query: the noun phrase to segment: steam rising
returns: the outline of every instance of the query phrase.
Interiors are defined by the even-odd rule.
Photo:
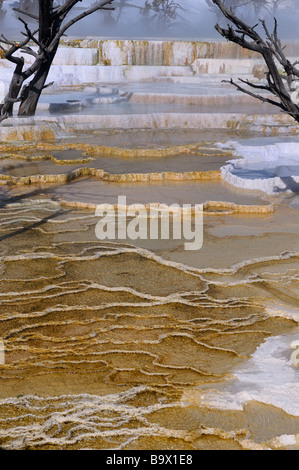
[[[116,8],[114,12],[98,12],[82,21],[69,31],[69,36],[85,37],[130,38],[152,38],[197,39],[221,39],[214,28],[215,23],[220,19],[222,15],[217,16],[205,0],[165,0],[168,6],[168,11],[151,8],[153,1],[148,1],[149,8],[145,8],[146,0],[116,0],[114,4]],[[299,14],[294,1],[290,0],[281,0],[280,9],[276,15],[279,21],[280,37],[295,40],[299,39],[298,34]],[[20,25],[17,19],[17,15],[12,11],[12,7],[18,2],[14,0],[4,0],[4,7],[8,12],[1,21],[1,29],[4,34],[15,37],[19,37]],[[244,15],[256,22],[259,18],[254,13],[253,6],[249,2],[243,11]],[[96,0],[84,0],[73,14],[96,3]],[[271,19],[268,15],[268,20],[271,25]],[[267,16],[264,11],[262,17]]]

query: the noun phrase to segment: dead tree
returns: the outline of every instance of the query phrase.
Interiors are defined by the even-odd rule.
[[[182,13],[187,11],[181,4],[181,2],[174,0],[143,0],[141,4],[140,3],[128,0],[115,0],[114,4],[117,10],[117,15],[112,15],[110,11],[103,17],[102,21],[103,25],[109,28],[116,25],[121,21],[122,15],[128,9],[140,11],[139,12],[142,23],[145,23],[147,27],[151,26],[156,29],[158,27],[164,29],[173,26],[178,23],[178,20],[183,21],[183,15]],[[99,3],[99,1],[95,4]]]
[[[24,29],[23,36],[25,37],[24,41],[17,43],[8,40],[2,35],[0,38],[1,48],[4,58],[15,64],[15,67],[7,96],[5,98],[0,110],[0,122],[13,115],[13,107],[16,102],[20,102],[18,115],[23,117],[34,116],[40,96],[43,90],[52,84],[46,84],[49,72],[58,49],[60,40],[71,26],[88,16],[99,10],[114,9],[109,6],[114,0],[103,0],[95,6],[85,10],[73,18],[67,18],[68,15],[81,0],[65,0],[62,5],[54,6],[54,0],[39,0],[38,15],[18,9],[14,9],[23,16],[18,19],[23,23]],[[34,60],[32,64],[26,68],[24,57],[15,54],[19,52],[33,56]],[[36,30],[32,32],[24,18],[24,16],[35,20],[37,25]],[[36,47],[34,48],[30,47],[31,43]],[[30,79],[29,83],[25,82]]]
[[[254,12],[255,15],[259,15],[264,13],[264,10],[267,11],[269,4],[269,0],[227,0],[225,2],[226,7],[233,9],[234,13],[238,12],[238,14],[242,19],[250,17],[249,12],[248,5],[250,4],[251,8]],[[213,0],[205,0],[209,8],[216,16],[218,21],[220,21],[222,14],[218,7],[214,5]]]
[[[225,0],[225,6],[233,9],[235,13],[238,11],[238,15],[244,18],[250,17],[251,14],[256,15],[268,16],[272,17],[276,15],[279,10],[292,7],[295,8],[297,5],[297,0]],[[207,5],[209,6],[211,11],[215,12],[219,21],[222,14],[218,7],[214,5],[213,0],[206,0]],[[249,7],[251,11],[249,15]]]
[[[252,27],[240,19],[232,9],[227,7],[224,1],[218,0],[212,0],[229,22],[227,29],[223,28],[218,23],[215,27],[220,34],[229,41],[233,42],[248,50],[258,53],[262,56],[268,69],[265,75],[266,83],[261,85],[245,80],[240,79],[237,84],[232,78],[229,83],[235,86],[238,90],[251,96],[265,103],[269,103],[280,108],[284,112],[288,114],[299,123],[299,99],[293,97],[296,90],[296,84],[299,78],[299,70],[296,66],[299,62],[292,63],[285,55],[285,47],[283,47],[278,35],[278,24],[276,18],[274,20],[274,29],[271,33],[264,20],[260,20],[260,22]],[[261,23],[264,33],[264,38],[255,30]],[[273,99],[266,96],[271,93]],[[264,95],[258,94],[258,91],[264,93]],[[250,88],[243,87],[244,84]]]
[[[144,7],[140,9],[140,12],[143,17],[143,20],[147,23],[153,23],[158,26],[164,28],[170,26],[178,19],[180,11],[183,11],[183,7],[175,0],[152,0],[150,1],[146,0]]]

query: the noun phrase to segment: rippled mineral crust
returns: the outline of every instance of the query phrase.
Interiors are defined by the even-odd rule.
[[[298,128],[287,115],[273,114],[219,84],[222,77],[241,68],[244,75],[253,71],[257,79],[263,71],[257,57],[229,44],[179,41],[113,41],[64,39],[52,71],[58,84],[52,95],[47,95],[35,119],[9,119],[0,129],[0,338],[4,341],[5,364],[0,365],[0,449],[153,449],[170,450],[233,449],[299,449],[298,368],[291,360],[294,342],[298,337],[298,309],[299,206],[297,193],[266,194],[262,183],[254,190],[234,187],[222,168],[240,163],[241,148],[231,140],[246,141],[246,152],[259,154],[265,138],[266,145],[288,138],[297,142]],[[142,202],[148,209],[165,204],[202,204],[204,216],[204,245],[198,252],[185,251],[184,240],[97,240],[95,208],[100,204],[116,211],[119,195],[126,196],[126,206]],[[125,93],[133,94],[128,103],[97,107],[72,114],[48,115],[49,102],[65,97],[65,85],[82,99],[92,92],[90,83],[106,81],[123,85]],[[297,55],[297,45],[289,45],[291,54]],[[0,66],[5,79],[5,67],[0,59]]]
[[[200,394],[228,380],[234,369],[244,363],[267,338],[291,333],[297,327],[292,317],[272,316],[264,307],[297,308],[298,224],[294,209],[277,209],[265,215],[234,215],[234,211],[222,213],[220,226],[217,206],[228,207],[228,203],[217,203],[206,221],[204,247],[196,257],[185,252],[180,241],[171,245],[134,246],[128,239],[122,243],[100,242],[95,238],[94,228],[97,221],[91,211],[66,208],[42,195],[46,189],[33,186],[24,191],[21,186],[9,187],[1,202],[1,310],[0,337],[5,339],[6,363],[1,369],[0,388],[0,443],[3,448],[32,449],[80,449],[84,448],[113,449],[255,449],[296,447],[298,430],[298,418],[288,415],[278,407],[252,401],[241,410],[218,410],[201,403]],[[281,255],[291,245],[295,253]]]

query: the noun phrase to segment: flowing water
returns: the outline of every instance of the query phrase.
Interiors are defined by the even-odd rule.
[[[294,345],[298,341],[299,207],[296,175],[293,171],[298,154],[298,137],[287,134],[290,128],[280,117],[239,116],[240,126],[225,124],[236,117],[226,112],[220,119],[210,103],[209,113],[201,117],[201,127],[184,128],[185,114],[168,105],[179,123],[159,128],[143,126],[148,117],[143,102],[139,128],[117,128],[114,121],[104,129],[95,113],[86,117],[85,112],[58,117],[39,116],[26,127],[23,121],[17,129],[14,121],[1,128],[0,189],[0,337],[3,341],[5,360],[0,367],[0,448],[10,449],[299,449],[298,367],[294,358]],[[126,197],[127,204],[204,204],[203,247],[197,251],[185,251],[184,240],[99,240],[96,236],[96,205],[101,204],[116,206],[120,195]],[[288,157],[283,173],[275,174],[282,153]],[[259,125],[269,127],[269,137],[256,132]],[[257,163],[259,155],[262,162],[268,159],[274,172]],[[117,104],[114,112],[117,118],[126,104]],[[277,187],[276,177],[280,178],[279,191],[266,191]],[[133,119],[127,108],[124,113],[127,120]]]

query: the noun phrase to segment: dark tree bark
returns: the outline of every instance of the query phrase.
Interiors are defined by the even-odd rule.
[[[24,64],[25,62],[23,57],[17,57],[13,54],[18,50],[24,48],[28,43],[30,39],[28,37],[22,44],[15,44],[9,41],[2,37],[1,42],[11,46],[7,52],[2,46],[0,46],[4,53],[4,57],[8,60],[16,65],[10,85],[8,93],[4,100],[4,104],[1,105],[0,114],[0,122],[9,117],[13,115],[13,107],[15,102],[20,101],[18,97],[21,90],[24,82],[26,78],[26,75],[23,71]]]
[[[259,85],[246,80],[239,79],[239,84],[230,79],[230,83],[239,90],[263,102],[269,103],[280,108],[284,112],[288,114],[299,123],[299,100],[294,100],[295,83],[299,77],[299,70],[296,66],[298,62],[292,63],[288,60],[284,52],[284,49],[278,36],[278,24],[276,19],[274,19],[275,24],[273,32],[271,34],[264,20],[260,20],[264,33],[265,39],[256,31],[258,24],[251,27],[239,18],[233,10],[227,7],[224,1],[218,0],[211,0],[220,10],[224,16],[230,23],[226,29],[217,24],[215,28],[226,39],[239,45],[245,49],[259,53],[263,58],[268,69],[265,85]],[[272,99],[249,90],[248,88],[244,88],[243,84],[247,85],[252,90],[258,90],[264,93],[267,92],[272,94]]]
[[[25,30],[22,34],[26,37],[22,43],[13,43],[7,39],[2,35],[0,39],[0,47],[6,59],[15,64],[15,68],[8,93],[4,100],[4,104],[0,107],[0,122],[13,115],[13,107],[16,102],[20,102],[18,116],[27,117],[35,115],[36,110],[42,91],[47,87],[51,85],[46,83],[51,67],[59,46],[60,40],[70,27],[79,21],[99,10],[114,10],[109,6],[114,0],[103,0],[95,6],[85,10],[84,12],[73,18],[66,21],[67,16],[81,0],[65,0],[61,6],[54,8],[54,0],[39,0],[39,15],[37,16],[27,11],[23,11],[19,9],[14,9],[24,17],[28,17],[36,21],[38,25],[36,31],[32,32],[27,23],[22,17],[18,19],[23,23]],[[33,56],[35,60],[32,65],[25,69],[25,58],[14,55],[18,51]],[[37,47],[37,51],[28,46],[30,40]],[[9,46],[8,50],[3,45]],[[29,83],[24,82],[30,79]]]

